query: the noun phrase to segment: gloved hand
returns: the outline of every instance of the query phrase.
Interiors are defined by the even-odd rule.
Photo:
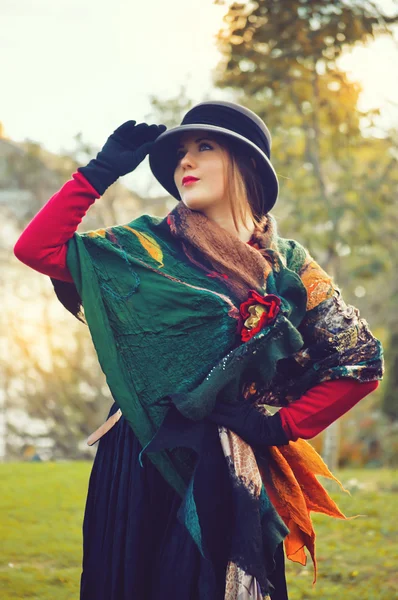
[[[289,439],[283,428],[279,413],[269,416],[262,414],[256,406],[246,400],[243,400],[236,403],[217,402],[215,408],[208,418],[219,425],[221,425],[235,432],[245,441],[254,448],[260,449],[265,446],[277,446],[289,444]]]
[[[141,123],[136,126],[136,121],[132,120],[126,122],[119,127],[111,134],[103,147],[96,157],[89,162],[86,166],[77,168],[101,196],[108,187],[116,181],[119,177],[135,170],[149,152],[154,142],[158,136],[166,130],[166,126],[153,124]]]

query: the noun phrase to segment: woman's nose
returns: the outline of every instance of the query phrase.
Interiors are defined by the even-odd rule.
[[[186,152],[180,163],[183,168],[187,168],[192,167],[195,165],[195,161],[191,153],[187,152]]]

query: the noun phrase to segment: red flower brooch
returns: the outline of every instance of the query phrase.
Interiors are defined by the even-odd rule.
[[[240,334],[243,342],[247,342],[249,340],[264,327],[269,325],[274,321],[280,310],[281,299],[277,295],[270,294],[262,296],[254,290],[250,290],[248,300],[244,301],[240,306],[240,317],[238,327],[238,334]]]

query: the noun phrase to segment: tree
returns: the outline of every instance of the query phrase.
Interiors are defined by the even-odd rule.
[[[9,430],[15,443],[8,447],[8,455],[15,455],[22,443],[28,440],[31,444],[42,438],[50,441],[48,450],[52,458],[80,458],[91,454],[83,442],[105,417],[112,400],[104,376],[99,367],[88,331],[77,322],[72,324],[70,317],[55,310],[53,294],[46,281],[30,272],[24,283],[30,278],[31,291],[35,290],[35,300],[36,320],[30,315],[18,315],[11,306],[7,312],[9,343],[3,383],[6,391],[8,408],[20,408],[31,418],[42,423],[41,432],[30,434],[31,423],[12,425],[13,420],[9,418]],[[16,298],[15,303],[22,306],[24,301]]]

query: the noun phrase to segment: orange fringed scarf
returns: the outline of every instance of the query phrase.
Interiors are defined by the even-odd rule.
[[[285,549],[287,557],[294,562],[306,565],[307,560],[305,548],[309,550],[314,566],[314,584],[316,580],[317,568],[315,552],[315,533],[310,515],[311,511],[325,514],[329,516],[341,519],[351,519],[343,514],[316,477],[318,475],[333,479],[346,492],[341,483],[330,471],[316,450],[305,440],[300,439],[295,442],[290,442],[288,446],[270,447],[269,452],[268,471],[266,472],[260,467],[260,471],[263,482],[270,499],[278,513],[289,529],[289,533],[284,541]]]

